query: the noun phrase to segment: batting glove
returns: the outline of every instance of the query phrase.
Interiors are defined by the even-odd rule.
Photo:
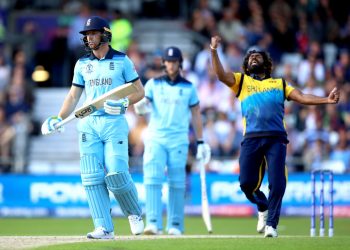
[[[116,101],[117,100],[106,100],[104,103],[104,109],[106,113],[113,115],[118,115],[125,114],[129,105],[129,99],[127,98],[123,98]]]
[[[198,140],[197,143],[197,150],[196,159],[201,161],[205,164],[209,163],[209,162],[211,158],[211,150],[209,145],[203,141],[202,140]]]
[[[48,135],[56,131],[59,132],[63,132],[64,130],[64,128],[62,126],[57,128],[54,126],[58,123],[62,121],[62,118],[57,116],[50,116],[50,117],[46,119],[42,125],[41,130],[42,134],[44,135]]]
[[[144,98],[142,99],[138,102],[134,104],[135,113],[139,115],[144,115],[150,112],[151,110],[149,103],[147,100],[147,98]]]

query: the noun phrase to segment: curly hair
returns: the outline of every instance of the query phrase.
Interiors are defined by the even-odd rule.
[[[267,52],[258,50],[250,50],[246,55],[243,61],[243,65],[242,66],[243,70],[246,75],[250,75],[250,73],[248,70],[248,61],[250,56],[255,53],[258,53],[262,55],[264,62],[264,68],[265,78],[270,78],[271,76],[273,64],[272,60],[270,56]]]

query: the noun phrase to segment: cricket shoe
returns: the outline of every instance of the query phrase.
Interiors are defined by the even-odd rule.
[[[144,229],[144,225],[142,217],[137,215],[129,215],[128,218],[130,226],[131,231],[133,235],[138,235],[142,234],[142,233]]]
[[[87,238],[90,239],[114,239],[114,234],[113,230],[112,232],[105,231],[107,230],[103,227],[97,227],[94,231],[87,234]]]
[[[266,223],[268,214],[268,210],[267,210],[263,212],[258,211],[258,215],[257,232],[260,233],[264,233],[265,231]]]
[[[144,235],[159,235],[163,234],[162,230],[158,230],[157,226],[153,224],[149,224],[149,225],[145,227],[144,231]]]
[[[264,237],[267,238],[267,237],[271,237],[273,238],[278,237],[278,234],[276,229],[271,226],[268,226],[268,224],[265,228],[265,233]]]
[[[182,235],[182,233],[179,229],[175,228],[170,228],[168,231],[168,235]]]

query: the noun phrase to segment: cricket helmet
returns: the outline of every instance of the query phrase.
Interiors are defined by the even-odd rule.
[[[84,35],[83,40],[85,46],[87,50],[90,50],[88,44],[86,36],[87,31],[99,31],[102,33],[100,45],[109,42],[111,42],[112,36],[112,34],[108,22],[104,19],[100,17],[96,16],[92,16],[87,19],[85,23],[84,28],[79,33],[83,35]]]
[[[166,48],[164,52],[162,57],[163,61],[179,61],[180,65],[182,64],[183,59],[182,54],[179,48],[172,46],[167,48]]]

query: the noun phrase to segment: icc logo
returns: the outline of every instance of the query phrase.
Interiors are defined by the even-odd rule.
[[[91,73],[93,70],[93,65],[89,63],[86,67],[86,73]]]

